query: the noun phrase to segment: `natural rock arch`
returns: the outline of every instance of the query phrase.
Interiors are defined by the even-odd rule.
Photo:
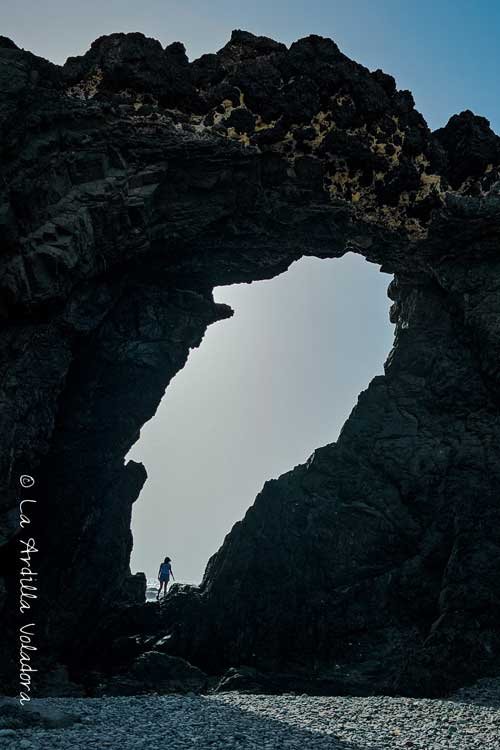
[[[137,33],[98,38],[87,54],[57,67],[1,39],[2,220],[2,441],[4,612],[15,600],[16,476],[26,470],[37,477],[43,596],[39,606],[46,638],[44,649],[74,663],[109,603],[130,593],[116,591],[128,568],[131,507],[146,477],[142,465],[122,462],[143,423],[153,415],[166,386],[210,323],[231,313],[211,299],[213,286],[274,276],[303,254],[336,258],[353,249],[395,276],[389,290],[397,336],[385,370],[361,395],[337,443],[318,449],[309,463],[268,484],[208,566],[201,591],[183,590],[166,600],[161,627],[171,635],[169,649],[212,671],[234,664],[333,678],[339,689],[432,692],[499,668],[498,581],[500,571],[498,362],[500,297],[498,289],[499,141],[486,120],[466,111],[432,134],[413,106],[413,99],[380,70],[373,73],[343,56],[331,40],[311,36],[289,47],[238,30],[222,50],[189,64],[181,44],[166,47]]]

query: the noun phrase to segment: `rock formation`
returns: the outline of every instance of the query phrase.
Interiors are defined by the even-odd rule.
[[[40,658],[63,662],[76,672],[108,620],[110,602],[123,602],[123,638],[143,628],[169,636],[164,651],[187,659],[210,675],[235,666],[326,681],[336,690],[435,694],[500,669],[500,418],[500,267],[497,256],[500,225],[500,141],[483,118],[466,111],[432,134],[407,91],[398,91],[392,77],[350,61],[331,40],[311,35],[287,47],[266,38],[236,30],[223,50],[189,63],[181,43],[165,47],[141,34],[115,34],[97,39],[86,54],[58,67],[0,37],[1,135],[0,231],[1,399],[1,605],[7,627],[15,628],[19,473],[36,477],[40,559]],[[361,394],[337,442],[318,449],[305,464],[269,483],[208,565],[201,589],[176,588],[158,614],[156,605],[125,605],[144,584],[129,578],[131,508],[147,476],[143,465],[123,460],[145,422],[153,416],[168,383],[202,339],[207,326],[233,312],[212,300],[213,286],[274,277],[303,255],[334,258],[354,250],[394,277],[389,288],[397,337],[382,375]],[[17,671],[10,633],[3,639],[0,663],[7,680]]]

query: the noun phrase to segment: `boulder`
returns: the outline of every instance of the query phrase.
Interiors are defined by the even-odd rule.
[[[181,658],[170,656],[158,651],[147,651],[136,658],[129,669],[125,672],[115,675],[102,683],[97,691],[97,695],[132,695],[148,693],[157,693],[161,694],[174,693],[199,693],[207,687],[207,676],[200,670]]]
[[[36,697],[82,697],[86,694],[83,686],[70,679],[67,668],[63,665],[59,664],[44,672],[37,682],[36,691]]]
[[[50,729],[64,728],[80,721],[81,719],[77,713],[62,711],[54,707],[40,699],[36,699],[24,704],[21,706],[17,699],[5,698],[0,698],[0,728],[4,730],[14,730],[35,727]]]
[[[183,659],[165,654],[158,651],[149,651],[137,657],[132,666],[130,672],[134,679],[149,687],[158,689],[159,691],[178,692],[200,692],[206,685],[207,677],[203,672]]]

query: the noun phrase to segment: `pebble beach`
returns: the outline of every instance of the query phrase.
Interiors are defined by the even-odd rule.
[[[304,695],[256,695],[233,693],[206,695],[152,695],[148,696],[68,699],[45,699],[38,703],[78,715],[79,720],[68,727],[56,729],[1,730],[0,746],[25,750],[87,750],[91,748],[167,750],[240,748],[246,750],[280,748],[292,750],[377,750],[399,748],[426,750],[500,750],[500,680],[481,680],[472,688],[465,688],[446,700],[375,696],[369,697],[315,697]]]

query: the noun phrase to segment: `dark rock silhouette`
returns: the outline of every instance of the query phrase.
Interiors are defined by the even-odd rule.
[[[198,693],[205,690],[208,680],[206,675],[200,670],[180,658],[167,655],[157,651],[145,651],[133,661],[128,671],[116,674],[99,687],[98,694],[107,695],[136,695],[149,692],[162,693]]]
[[[0,38],[1,136],[0,270],[2,345],[0,602],[7,628],[15,628],[18,474],[27,472],[36,477],[40,566],[40,654],[68,665],[74,674],[105,654],[104,642],[136,636],[169,636],[161,648],[214,675],[234,666],[332,683],[340,690],[399,692],[434,695],[500,669],[500,523],[499,316],[500,142],[486,119],[465,111],[432,134],[407,91],[398,91],[392,77],[351,62],[331,40],[311,35],[287,47],[267,38],[236,30],[223,50],[190,63],[180,43],[165,48],[140,34],[116,34],[98,39],[84,56],[69,59],[62,69]],[[168,383],[202,339],[207,326],[232,312],[212,299],[213,286],[274,277],[301,256],[338,257],[356,251],[394,277],[389,288],[397,337],[382,375],[361,394],[337,442],[317,450],[305,464],[269,483],[208,565],[201,590],[175,586],[162,605],[141,605],[144,580],[129,578],[131,507],[147,477],[143,465],[123,460],[145,421],[153,416]],[[10,632],[6,632],[0,662],[7,683],[16,672]]]

